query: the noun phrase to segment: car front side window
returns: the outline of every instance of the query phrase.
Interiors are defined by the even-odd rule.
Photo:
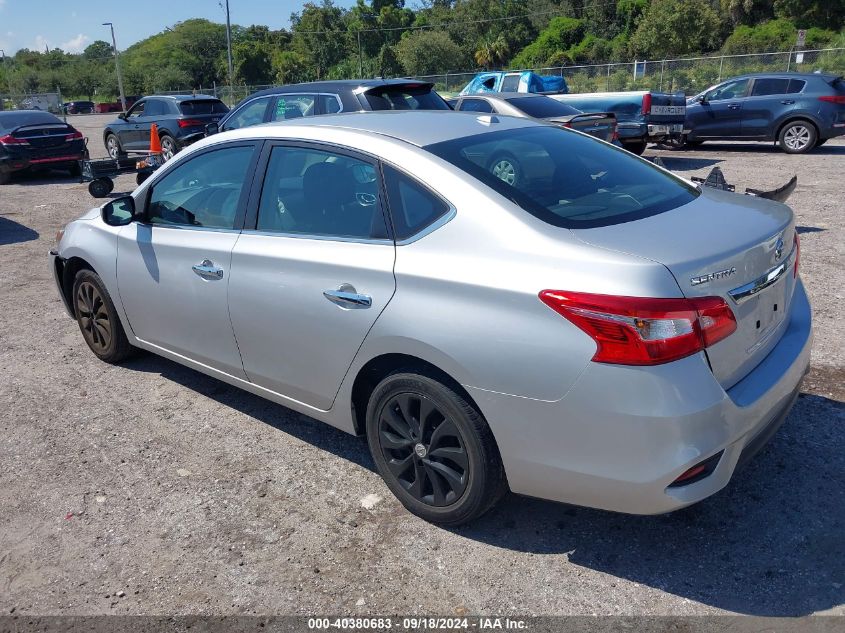
[[[264,122],[265,113],[271,97],[265,97],[256,99],[245,104],[233,113],[228,119],[223,126],[223,130],[232,130],[259,124]]]
[[[234,228],[248,171],[255,148],[250,145],[229,147],[203,153],[175,167],[154,184],[147,209],[146,220],[153,225],[172,225],[224,229]]]
[[[708,92],[706,96],[706,101],[715,101],[726,100],[744,97],[747,91],[749,81],[747,78],[726,83]]]
[[[310,94],[288,94],[278,96],[270,118],[271,121],[280,121],[316,115],[316,95]]]
[[[129,111],[126,118],[135,118],[139,117],[144,116],[145,112],[146,102],[142,101],[134,105]]]
[[[257,229],[262,231],[346,239],[384,239],[388,237],[380,199],[377,172],[373,164],[347,155],[324,150],[300,147],[275,146],[270,156],[258,211]]]

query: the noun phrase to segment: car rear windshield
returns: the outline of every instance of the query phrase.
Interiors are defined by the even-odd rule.
[[[199,115],[224,114],[228,112],[228,108],[221,100],[212,99],[210,100],[195,100],[180,102],[180,109],[183,115]]]
[[[700,194],[696,188],[628,152],[574,132],[544,125],[484,133],[429,145],[425,149],[463,170],[538,218],[552,225],[567,228],[590,228],[622,223],[658,214],[687,204]]]
[[[63,124],[61,120],[50,113],[38,111],[21,111],[15,112],[0,113],[0,131],[9,131],[22,126],[48,125]]]
[[[375,88],[366,91],[363,96],[372,110],[450,110],[449,106],[437,93],[432,90],[430,85],[410,84],[408,85],[394,85]]]
[[[525,98],[517,98],[505,99],[508,103],[528,115],[535,118],[544,118],[568,116],[582,113],[574,107],[566,105],[548,97],[527,97]]]

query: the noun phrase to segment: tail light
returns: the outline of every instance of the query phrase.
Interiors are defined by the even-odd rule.
[[[568,128],[572,128],[571,122],[565,122],[563,125],[563,127]]]
[[[651,109],[652,100],[652,96],[649,92],[643,95],[642,104],[642,114],[649,114]]]
[[[65,140],[66,141],[68,142],[76,140],[81,140],[84,138],[81,132],[77,131],[78,130],[73,130],[73,132],[66,135]]]
[[[596,362],[630,365],[655,365],[670,362],[696,353],[724,339],[736,330],[736,320],[730,308],[721,297],[710,297],[683,299],[629,297],[552,290],[544,290],[538,294],[543,302],[585,332],[596,342],[597,348],[592,360]]]
[[[817,98],[821,101],[828,102],[843,105],[845,105],[845,95],[834,95],[830,96],[822,96]]]
[[[800,252],[800,239],[798,233],[796,229],[794,236],[795,262],[794,261],[793,278],[797,278],[799,268]]]
[[[202,126],[204,125],[203,121],[198,120],[194,119],[180,119],[178,122],[178,126],[181,128],[191,127]]]
[[[10,134],[0,137],[0,145],[29,145],[29,141],[15,137]]]

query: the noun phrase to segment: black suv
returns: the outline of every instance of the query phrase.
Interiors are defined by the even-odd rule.
[[[108,124],[102,137],[111,158],[123,157],[129,151],[138,152],[148,151],[150,147],[150,131],[153,123],[157,124],[163,156],[168,159],[185,146],[204,137],[206,125],[220,121],[229,110],[223,102],[216,98],[200,95],[177,95],[173,96],[151,96],[140,99],[125,113],[121,113],[117,119]]]
[[[335,113],[386,110],[450,110],[449,105],[433,89],[433,84],[406,79],[345,80],[312,82],[271,88],[251,95],[239,103],[217,126],[220,131],[231,130],[267,122],[289,120],[301,117]],[[209,126],[209,133],[215,132],[214,126]]]

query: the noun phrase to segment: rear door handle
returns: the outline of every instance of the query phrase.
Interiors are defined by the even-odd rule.
[[[795,103],[795,101],[793,100],[782,100],[781,103],[785,105],[791,105]]]
[[[199,276],[204,279],[211,280],[215,280],[222,279],[224,275],[223,269],[218,267],[209,259],[204,259],[202,263],[192,266],[192,270]]]
[[[372,298],[367,295],[357,293],[356,289],[350,284],[344,283],[336,290],[327,290],[323,292],[324,297],[333,303],[343,308],[352,309],[364,309],[372,307]]]
[[[738,104],[731,104],[727,107],[732,110],[739,110],[741,106]]]

